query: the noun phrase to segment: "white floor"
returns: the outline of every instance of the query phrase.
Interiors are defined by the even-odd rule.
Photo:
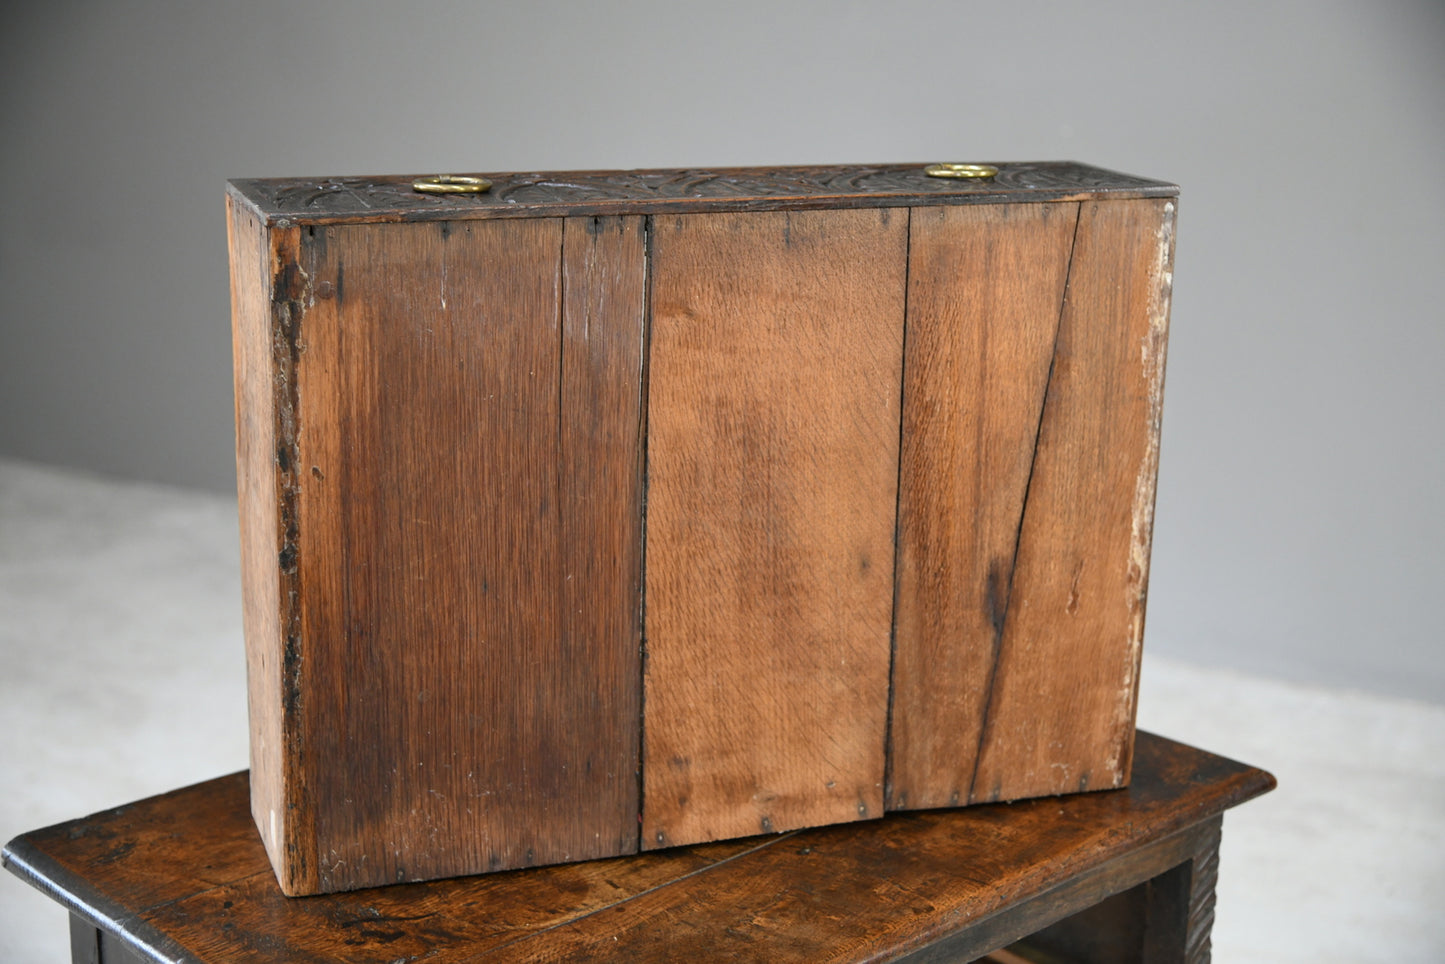
[[[106,481],[0,460],[0,839],[246,766],[246,728],[234,503],[224,497]],[[1145,656],[1139,722],[1144,727],[1272,770],[1281,788],[1226,817],[1214,958],[1220,962],[1445,962],[1445,707],[1293,686]],[[8,873],[0,875],[0,962],[68,962],[65,913]]]

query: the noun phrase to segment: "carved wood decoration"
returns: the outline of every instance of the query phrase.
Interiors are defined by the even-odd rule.
[[[494,176],[490,195],[439,198],[410,191],[411,178],[234,182],[229,196],[246,633],[251,702],[254,817],[287,893],[313,893],[574,860],[928,808],[1119,786],[1128,780],[1153,505],[1172,246],[1173,186],[1067,163],[1002,165],[992,182],[933,180],[918,165]]]
[[[235,180],[231,187],[271,223],[286,219],[315,224],[337,221],[446,220],[479,218],[785,209],[900,206],[958,203],[1067,200],[1088,197],[1166,197],[1178,194],[1174,185],[1068,162],[1001,163],[996,177],[976,180],[942,179],[924,175],[925,164],[587,172],[519,173],[485,173],[494,186],[486,193],[466,195],[431,195],[412,191],[413,176]]]

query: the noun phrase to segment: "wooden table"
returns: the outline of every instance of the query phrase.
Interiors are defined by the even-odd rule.
[[[762,960],[767,961],[972,961],[1011,945],[991,960],[1099,962],[1208,962],[1222,811],[1273,788],[1273,777],[1261,770],[1140,732],[1131,788],[1062,798],[890,815],[885,819],[657,852],[646,855],[305,898],[281,895],[249,814],[247,773],[239,773],[20,836],[4,849],[5,866],[70,909],[74,962],[353,962]]]

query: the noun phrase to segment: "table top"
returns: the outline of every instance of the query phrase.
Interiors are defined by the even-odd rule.
[[[250,815],[247,773],[237,773],[17,837],[4,848],[5,866],[76,913],[162,960],[220,962],[254,960],[386,962],[656,960],[737,958],[779,961],[882,960],[915,950],[1016,903],[1039,896],[1132,851],[1183,832],[1275,786],[1267,772],[1140,731],[1130,788],[962,809],[897,813],[878,820],[660,851],[652,854],[303,898],[285,898],[276,883]]]

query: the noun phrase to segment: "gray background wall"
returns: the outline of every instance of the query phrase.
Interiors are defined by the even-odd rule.
[[[1445,702],[1437,587],[1445,582],[1445,309],[1445,6],[1438,2],[1146,3],[1039,4],[680,2],[479,4],[342,2],[12,4],[0,41],[0,455],[221,491],[233,487],[229,333],[222,188],[227,176],[873,161],[1075,158],[1183,185],[1148,644],[1160,653],[1249,671]]]

